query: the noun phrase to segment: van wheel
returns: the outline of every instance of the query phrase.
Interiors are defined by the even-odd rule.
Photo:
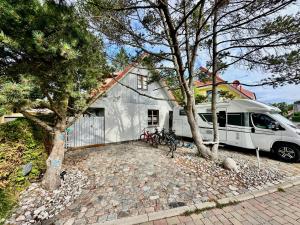
[[[286,143],[280,143],[274,147],[274,151],[279,158],[284,161],[289,162],[298,162],[300,159],[300,151],[298,146],[292,144]]]

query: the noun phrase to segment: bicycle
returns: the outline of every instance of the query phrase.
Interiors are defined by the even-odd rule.
[[[140,140],[145,142],[149,143],[154,146],[157,147],[159,142],[158,139],[157,133],[156,133],[157,131],[158,133],[157,127],[155,133],[152,133],[151,133],[144,128],[141,135],[140,136]]]
[[[177,146],[178,146],[182,147],[183,145],[183,144],[182,140],[179,140],[175,133],[175,131],[171,130],[168,132],[163,132],[163,138],[165,139],[163,139],[169,147],[170,150],[169,151],[167,154],[168,156],[171,152],[172,154],[171,156],[173,159],[174,155],[175,150],[176,152]]]
[[[164,127],[160,133],[161,134],[160,137],[160,144],[167,144],[169,138],[170,140],[171,136],[175,141],[176,145],[180,147],[184,146],[184,144],[183,140],[177,137],[174,130],[169,130],[169,132],[165,132]]]

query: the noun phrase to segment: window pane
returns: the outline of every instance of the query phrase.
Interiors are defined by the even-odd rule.
[[[157,110],[148,110],[148,124],[149,126],[154,125],[158,125],[159,123],[159,111]]]
[[[147,81],[147,77],[143,77],[143,89],[147,90],[147,85],[148,87]]]
[[[181,116],[185,116],[186,115],[186,111],[184,109],[180,109],[182,110],[179,110],[179,115]]]
[[[200,117],[204,118],[202,117],[204,117],[207,122],[212,122],[212,114],[210,113],[202,113],[201,115],[200,113]]]
[[[138,81],[137,79],[138,86],[137,84],[138,88],[138,89],[142,89],[142,76],[138,75],[137,77]]]
[[[228,114],[227,119],[228,122],[227,122],[229,125],[244,126],[244,121],[243,114],[241,113],[233,113],[235,114],[231,113],[233,114]]]
[[[273,123],[276,121],[274,120],[268,116],[263,114],[254,114],[256,113],[252,114],[252,120],[255,126],[259,128],[266,129],[272,129],[272,123]]]

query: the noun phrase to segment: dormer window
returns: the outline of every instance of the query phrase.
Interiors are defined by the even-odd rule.
[[[141,90],[146,90],[148,89],[147,76],[137,75],[137,88]]]

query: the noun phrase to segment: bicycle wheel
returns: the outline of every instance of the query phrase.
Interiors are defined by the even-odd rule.
[[[139,141],[140,140],[144,142],[147,142],[147,139],[145,134],[141,134],[140,137]]]
[[[159,143],[159,136],[157,134],[153,134],[151,137],[151,139],[152,143],[151,143],[154,147],[158,147]]]
[[[162,145],[167,145],[168,141],[166,137],[167,136],[160,136],[159,139],[159,143]]]
[[[169,153],[168,151],[167,156],[170,154],[171,154],[171,158],[174,158],[174,153],[176,150],[176,143],[175,142],[171,140],[168,144],[169,149]]]

